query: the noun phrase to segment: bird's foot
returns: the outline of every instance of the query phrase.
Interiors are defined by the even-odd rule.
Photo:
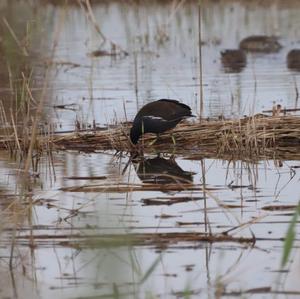
[[[156,138],[150,142],[149,145],[150,146],[154,145],[157,141],[157,138]]]
[[[171,138],[174,146],[176,146],[176,140],[174,136],[173,135],[172,133]]]
[[[156,138],[148,144],[150,145],[148,146],[151,146],[155,144],[159,138],[159,134],[157,134]]]
[[[174,153],[173,152],[169,159],[170,161],[171,162],[175,164],[176,164],[175,157]]]

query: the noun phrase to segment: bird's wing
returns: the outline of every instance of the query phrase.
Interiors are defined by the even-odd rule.
[[[148,115],[150,116],[143,116],[142,119],[141,117],[142,121],[146,122],[148,121],[160,123],[166,123],[169,121],[163,117],[158,116],[154,116]]]
[[[142,117],[159,117],[167,121],[171,121],[182,118],[186,116],[192,116],[190,107],[177,101],[177,100],[166,99],[162,99],[157,101],[146,104],[137,114],[135,119],[139,119]]]
[[[178,101],[179,100],[169,99],[161,99],[157,101],[162,102],[167,102],[172,103],[185,109],[190,110],[192,109],[187,105]]]

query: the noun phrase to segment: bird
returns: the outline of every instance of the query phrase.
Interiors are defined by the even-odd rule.
[[[223,65],[225,72],[230,73],[237,73],[241,72],[246,65],[246,55],[244,51],[239,49],[227,49],[221,52],[221,61]]]
[[[148,133],[156,133],[158,138],[159,134],[173,128],[182,120],[189,117],[193,117],[191,109],[188,105],[182,103],[177,100],[171,99],[161,99],[156,101],[151,102],[145,105],[139,110],[134,119],[130,132],[130,138],[131,142],[135,145],[137,144],[139,139],[143,134]],[[173,143],[175,144],[174,136],[172,136]]]
[[[293,49],[288,53],[287,58],[287,65],[289,69],[300,72],[300,49]]]

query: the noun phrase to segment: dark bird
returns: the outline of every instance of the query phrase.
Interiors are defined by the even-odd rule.
[[[269,54],[267,53],[275,53],[279,51],[282,47],[282,45],[278,42],[278,38],[274,36],[255,35],[244,38],[240,43],[239,46],[240,50],[241,49],[248,52],[257,52]]]
[[[296,71],[300,71],[300,49],[293,49],[288,53],[287,58],[287,64],[288,68]]]
[[[190,107],[176,100],[166,99],[160,99],[160,100],[149,103],[142,107],[137,114],[134,119],[132,127],[130,133],[130,139],[133,144],[137,144],[138,141],[141,135],[145,133],[152,133],[159,134],[173,128],[184,118],[193,117]],[[173,137],[172,138],[175,144]]]
[[[246,65],[246,55],[244,51],[239,49],[227,49],[221,52],[221,61],[223,65],[225,72],[232,73],[236,73],[241,72]]]

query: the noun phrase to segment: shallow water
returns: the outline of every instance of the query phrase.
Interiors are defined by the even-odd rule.
[[[138,108],[148,101],[158,98],[177,98],[190,105],[195,113],[199,113],[199,97],[198,10],[193,2],[189,2],[173,11],[171,3],[165,5],[149,4],[129,7],[125,4],[116,3],[94,7],[94,15],[101,19],[101,29],[109,38],[132,55],[124,57],[103,57],[89,58],[88,54],[99,48],[100,41],[92,26],[87,26],[85,17],[76,6],[69,8],[61,34],[56,55],[58,61],[71,62],[83,66],[56,73],[53,84],[53,92],[58,104],[75,104],[78,111],[56,111],[57,122],[63,126],[73,128],[75,116],[80,121],[91,124],[94,119],[99,124],[108,124],[116,119],[120,121],[125,119],[125,108],[128,119],[132,119]],[[203,60],[202,65],[204,97],[204,114],[208,116],[231,115],[239,116],[272,108],[274,102],[290,107],[294,107],[296,98],[295,81],[298,87],[299,73],[291,71],[286,67],[286,54],[293,48],[299,47],[300,39],[299,34],[294,28],[298,18],[295,12],[300,9],[297,4],[291,4],[291,8],[282,9],[277,2],[271,4],[271,9],[254,4],[246,5],[237,1],[228,4],[207,2],[203,8],[202,37],[203,41],[202,52]],[[224,73],[220,58],[220,52],[225,49],[236,49],[243,38],[254,34],[279,36],[279,41],[285,46],[278,53],[266,54],[247,54],[247,66],[239,73]],[[262,17],[265,10],[272,12]],[[105,50],[110,51],[109,44]]]
[[[129,190],[143,187],[143,168],[137,173],[138,166],[131,163],[124,172],[128,159],[126,155],[120,157],[111,152],[101,153],[55,152],[52,163],[46,157],[42,160],[29,192],[18,171],[19,165],[4,152],[0,152],[0,193],[3,218],[0,253],[2,258],[0,287],[3,296],[14,298],[107,298],[176,298],[185,295],[189,298],[216,298],[218,290],[225,296],[234,291],[271,287],[273,291],[300,291],[298,282],[299,274],[299,252],[295,252],[286,272],[279,271],[284,238],[296,204],[299,200],[299,161],[233,162],[209,159],[198,161],[175,155],[177,176],[191,179],[195,190],[158,191]],[[199,91],[198,6],[193,2],[180,2],[127,4],[115,2],[93,5],[95,18],[105,36],[127,51],[129,55],[94,57],[87,55],[101,46],[101,38],[79,5],[59,6],[34,4],[36,11],[27,17],[33,19],[39,14],[40,29],[44,37],[35,47],[41,60],[49,57],[57,24],[60,24],[54,67],[49,81],[44,119],[54,123],[57,131],[73,130],[76,120],[83,126],[93,125],[93,121],[99,126],[132,119],[140,106],[156,98],[176,98],[190,105],[196,115],[200,111]],[[300,74],[287,68],[286,56],[290,49],[300,47],[298,24],[300,5],[295,1],[273,1],[266,5],[259,5],[257,1],[206,1],[202,9],[202,36],[204,115],[211,117],[222,115],[233,117],[270,110],[275,102],[289,108],[297,108],[296,88],[300,83]],[[220,51],[237,48],[241,39],[253,34],[276,35],[283,47],[279,52],[270,54],[247,54],[247,65],[238,73],[226,73],[220,61]],[[210,233],[214,235],[226,232],[235,237],[256,238],[256,243],[187,241],[179,236],[176,241],[163,244],[158,240],[151,242],[150,233]],[[10,274],[7,278],[14,225],[18,226]],[[94,187],[94,192],[68,192],[61,189],[76,186]],[[150,237],[139,245],[132,243],[130,237],[134,232]],[[262,288],[256,295],[243,294],[244,297],[268,298],[274,295]],[[40,92],[41,73],[35,77],[35,92]],[[52,106],[69,104],[71,109],[59,109]],[[25,3],[21,1],[11,6],[13,11]],[[108,40],[102,48],[107,51],[111,50]],[[161,157],[168,166],[170,157]],[[125,186],[122,192],[117,191],[120,186]],[[286,206],[277,210],[272,206]],[[116,238],[107,238],[114,233]]]

